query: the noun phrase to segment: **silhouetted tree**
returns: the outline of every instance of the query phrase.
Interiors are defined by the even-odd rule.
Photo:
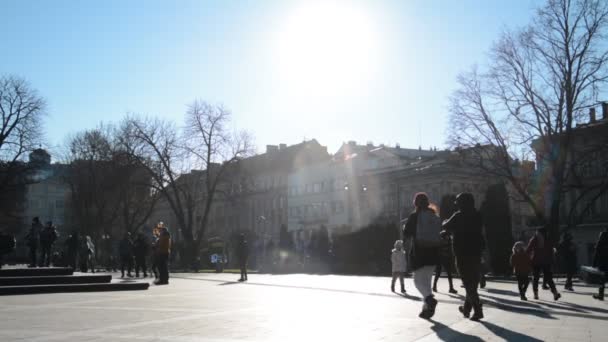
[[[577,155],[572,154],[573,129],[586,113],[587,108],[597,103],[597,96],[605,87],[608,81],[608,51],[605,44],[608,25],[608,2],[596,0],[548,0],[536,12],[529,25],[519,30],[505,32],[492,47],[488,67],[481,71],[476,68],[459,76],[459,87],[451,97],[449,143],[453,146],[478,146],[490,145],[494,147],[473,149],[478,153],[477,166],[483,171],[508,183],[518,197],[529,204],[539,222],[549,223],[556,237],[560,216],[560,207],[564,192],[568,190],[569,172],[574,171],[568,163],[576,164]],[[529,155],[531,141],[536,145],[537,160],[541,163],[548,187],[537,188],[525,171],[530,169],[514,162],[520,157]],[[545,200],[549,201],[548,210],[545,210]]]

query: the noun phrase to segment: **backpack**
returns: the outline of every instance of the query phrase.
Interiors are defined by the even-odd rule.
[[[439,247],[442,241],[440,235],[442,228],[441,219],[432,211],[428,210],[424,210],[417,213],[416,240],[419,244],[430,247]]]

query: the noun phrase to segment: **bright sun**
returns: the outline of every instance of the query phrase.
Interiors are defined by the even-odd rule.
[[[309,4],[296,9],[288,16],[279,34],[278,68],[283,85],[298,93],[323,95],[344,94],[347,90],[359,85],[367,80],[372,72],[376,50],[375,44],[376,38],[374,34],[370,18],[362,9],[328,2]]]

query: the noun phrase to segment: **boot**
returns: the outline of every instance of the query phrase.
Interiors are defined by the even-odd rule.
[[[561,298],[561,294],[556,290],[553,292],[554,298],[555,302],[556,301],[560,299]]]
[[[395,292],[395,288],[393,283],[391,286],[391,292]]]
[[[437,288],[436,285],[437,284],[433,285],[432,290],[433,292],[437,292]]]
[[[474,321],[479,321],[479,320],[484,318],[482,308],[482,304],[480,303],[476,303],[478,304],[474,305],[474,312],[470,319]]]
[[[534,299],[537,300],[539,299],[538,292],[539,291],[534,291]]]
[[[598,294],[594,294],[593,297],[595,299],[603,301],[604,299],[604,292],[605,288],[600,286]]]
[[[471,309],[472,307],[470,303],[471,302],[465,301],[464,306],[459,306],[459,310],[463,315],[465,318],[469,318]]]
[[[437,304],[437,302],[431,294],[424,299],[425,304],[423,308],[423,309],[419,315],[419,317],[425,319],[429,319],[433,317]]]
[[[452,286],[449,290],[449,293],[453,294],[457,294],[458,293]]]

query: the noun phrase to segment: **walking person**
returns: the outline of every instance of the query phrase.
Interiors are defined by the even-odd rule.
[[[169,278],[168,263],[171,252],[171,236],[167,228],[163,226],[160,230],[159,237],[157,245],[157,258],[159,274],[159,279],[154,283],[157,285],[165,285],[169,284]]]
[[[90,236],[88,235],[83,239],[82,253],[84,261],[84,265],[85,273],[89,268],[93,274],[95,273],[96,259],[96,253],[95,246]]]
[[[148,243],[143,233],[139,232],[134,242],[135,266],[135,276],[139,278],[140,269],[143,274],[142,274],[144,278],[147,277],[146,257],[148,253],[149,247]]]
[[[36,267],[37,263],[37,249],[39,245],[39,235],[43,228],[40,222],[38,217],[34,217],[32,221],[31,227],[28,233],[25,237],[26,243],[29,249],[30,262],[29,267]]]
[[[599,288],[598,293],[593,295],[593,298],[604,301],[605,284],[608,280],[608,227],[605,232],[600,233],[595,249],[593,261],[593,266],[597,268],[604,273],[604,278]]]
[[[534,299],[539,299],[538,290],[539,281],[541,272],[551,290],[556,301],[561,298],[561,294],[556,289],[551,269],[554,251],[553,244],[548,235],[548,231],[546,227],[538,229],[534,236],[529,241],[526,251],[531,256],[533,268],[533,285]]]
[[[466,295],[464,305],[459,307],[459,310],[467,319],[473,309],[473,314],[471,320],[479,320],[483,318],[482,305],[477,291],[480,280],[481,270],[481,261],[484,245],[482,229],[483,223],[482,216],[476,209],[473,195],[470,193],[461,193],[456,198],[455,206],[459,209],[448,220],[444,221],[443,226],[445,230],[444,234],[451,233],[453,236],[453,246],[458,270],[465,286]]]
[[[442,237],[442,241],[440,251],[440,262],[436,265],[435,270],[435,275],[432,288],[433,292],[437,292],[437,283],[442,271],[442,267],[446,271],[449,284],[449,293],[457,294],[457,292],[453,286],[452,274],[452,270],[454,263],[454,257],[452,247],[451,237],[449,234],[445,234]]]
[[[565,272],[566,276],[566,280],[564,288],[569,291],[574,291],[573,287],[573,283],[572,279],[577,270],[577,252],[576,247],[572,240],[572,236],[568,231],[562,235],[562,240],[558,246],[557,250],[558,252],[558,259],[563,272]]]
[[[510,258],[510,262],[511,264],[518,283],[518,290],[520,295],[520,299],[527,302],[526,292],[530,282],[529,275],[532,270],[531,262],[529,256],[525,250],[525,243],[521,241],[517,241],[514,245],[512,249],[512,254]]]
[[[240,234],[237,247],[237,257],[239,264],[241,277],[240,277],[239,281],[248,281],[247,273],[247,269],[249,253],[249,247],[244,234]]]
[[[57,233],[53,225],[52,221],[49,221],[44,228],[40,231],[39,236],[40,245],[41,249],[41,253],[39,267],[49,267],[51,262],[52,252],[52,246],[57,238]]]
[[[423,308],[418,317],[429,319],[434,315],[437,304],[437,302],[432,293],[431,282],[435,266],[439,263],[439,255],[441,240],[439,234],[441,230],[441,222],[435,211],[430,206],[429,198],[426,193],[417,193],[414,197],[414,201],[415,211],[409,215],[403,231],[403,236],[412,239],[410,254],[410,259],[414,273],[414,284],[423,297]]]
[[[406,293],[404,285],[404,275],[406,271],[406,253],[403,247],[403,240],[395,240],[394,248],[391,252],[392,274],[391,291],[395,293],[395,282],[398,277],[400,282],[401,293]]]
[[[120,242],[119,248],[121,269],[121,278],[124,278],[125,272],[125,266],[127,269],[127,276],[132,277],[131,271],[133,266],[133,247],[131,239],[129,232],[126,232],[123,237],[123,238]]]

